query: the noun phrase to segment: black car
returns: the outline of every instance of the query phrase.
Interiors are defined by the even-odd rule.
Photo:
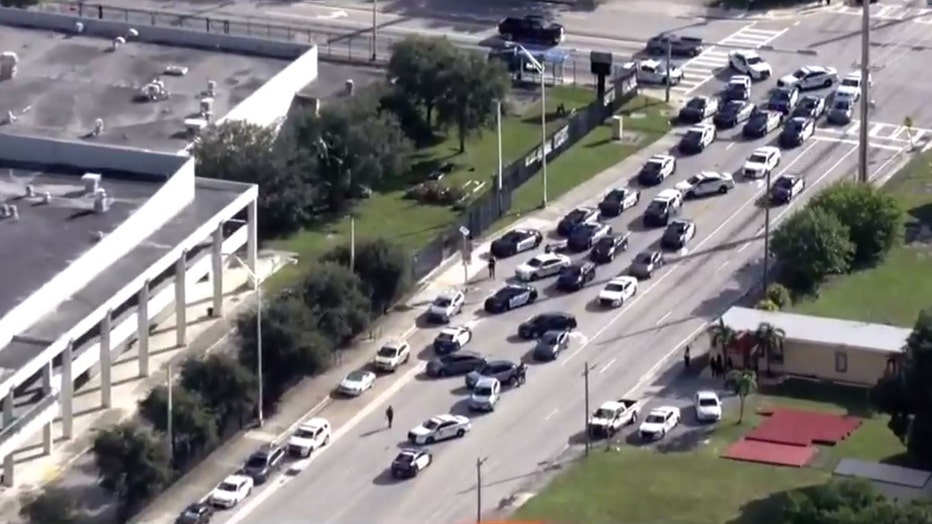
[[[491,313],[501,313],[516,308],[528,305],[534,303],[538,297],[538,291],[533,286],[522,284],[509,284],[499,290],[494,294],[486,299],[484,305],[485,311]]]
[[[796,107],[792,113],[792,117],[801,117],[813,119],[817,119],[823,115],[825,111],[825,100],[819,96],[813,95],[807,95],[802,97],[801,97]]]
[[[678,220],[671,222],[663,234],[660,243],[662,248],[667,249],[672,249],[676,250],[684,248],[690,239],[695,236],[696,228],[695,224],[691,221],[687,220]]]
[[[562,218],[558,224],[557,229],[558,234],[565,237],[571,233],[575,227],[581,224],[593,222],[598,218],[600,212],[596,209],[587,207],[577,207]]]
[[[267,481],[270,475],[276,471],[281,465],[282,461],[285,456],[285,448],[281,446],[273,444],[269,444],[250,456],[246,462],[243,469],[244,473],[253,478],[255,484],[261,484]]]
[[[640,192],[636,189],[624,187],[626,188],[615,188],[608,192],[598,206],[600,212],[603,216],[610,217],[618,216],[627,208],[637,204],[640,198]],[[649,163],[642,168],[642,172],[646,169],[653,169],[648,167]]]
[[[176,520],[176,524],[208,524],[213,516],[213,509],[210,505],[203,503],[195,503],[189,505],[178,517]]]
[[[673,217],[679,214],[680,209],[673,201],[653,200],[646,209],[643,218],[643,223],[645,227],[657,227],[666,226]]]
[[[704,48],[702,39],[697,37],[683,36],[667,33],[663,33],[648,40],[646,46],[646,50],[649,54],[656,55],[666,54],[669,52],[670,56],[687,57],[695,57],[702,53]]]
[[[578,325],[575,316],[568,313],[556,312],[540,314],[520,324],[518,330],[518,336],[524,339],[535,339],[541,336],[546,332],[555,330],[560,331],[575,329]]]
[[[393,478],[412,478],[431,465],[433,461],[433,456],[426,448],[418,448],[416,449],[407,449],[400,451],[391,464],[390,470]]]
[[[512,385],[517,384],[521,370],[520,365],[509,360],[494,360],[488,362],[486,365],[471,372],[465,378],[465,385],[467,389],[471,390],[484,378],[493,378],[499,381],[503,385]]]
[[[718,109],[719,103],[716,99],[701,96],[690,99],[678,113],[678,120],[684,123],[695,124],[716,113]]]
[[[578,291],[595,278],[596,266],[592,261],[584,260],[585,261],[576,262],[563,269],[558,277],[556,285],[557,289],[565,291]]]
[[[564,40],[565,28],[560,24],[548,21],[544,17],[536,15],[528,15],[524,17],[508,17],[501,21],[498,26],[499,35],[503,40],[510,41],[538,42],[553,45],[558,45]]]
[[[483,367],[488,363],[486,358],[474,352],[466,351],[459,352],[434,359],[428,362],[426,370],[428,376],[437,377],[453,376],[467,374]]]
[[[541,243],[543,239],[543,235],[541,231],[534,229],[517,229],[507,232],[506,234],[492,242],[490,249],[491,254],[497,258],[505,258],[526,251],[536,249]]]
[[[758,109],[753,112],[743,128],[742,135],[748,138],[759,138],[776,129],[782,124],[784,116],[781,112]]]
[[[813,120],[803,117],[795,117],[787,121],[778,138],[780,146],[786,148],[790,148],[798,146],[804,143],[814,132],[815,128]]]
[[[549,331],[539,338],[536,346],[533,351],[532,355],[535,360],[542,361],[549,361],[556,360],[559,355],[569,347],[570,336],[568,332],[564,331]]]
[[[768,105],[771,110],[778,111],[786,115],[791,114],[798,103],[799,97],[799,90],[795,87],[785,87],[783,88],[777,88],[772,91],[769,98]]]
[[[779,177],[773,182],[770,192],[770,197],[773,204],[777,205],[788,204],[797,196],[802,192],[805,187],[805,179],[800,176],[788,174],[784,174]]]
[[[628,233],[621,234],[612,234],[602,238],[595,243],[590,253],[590,260],[597,263],[608,263],[614,260],[616,254],[622,251],[627,250],[629,242]]]
[[[736,126],[740,123],[748,120],[751,116],[755,109],[755,105],[748,101],[733,100],[726,103],[713,119],[714,124],[720,128],[730,128]]]
[[[750,79],[745,82],[737,81],[729,81],[726,85],[721,97],[727,102],[734,101],[749,101],[751,97]]]
[[[599,223],[589,223],[576,226],[570,234],[568,238],[567,246],[571,251],[578,252],[584,251],[590,249],[596,241],[612,233],[613,229],[611,225]]]

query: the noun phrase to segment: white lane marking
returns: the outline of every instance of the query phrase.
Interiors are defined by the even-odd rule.
[[[588,341],[561,361],[560,366],[566,366],[571,359],[585,349],[591,341],[597,339],[628,311],[632,309],[635,304],[646,296],[655,288],[672,275],[682,266],[676,266],[672,267],[666,272],[656,279],[649,288],[637,294],[629,305],[606,322],[597,332],[592,335]],[[739,215],[748,206],[753,204],[763,191],[758,191],[727,218],[695,246],[696,252]],[[787,171],[800,160],[805,157],[806,153],[816,146],[818,142],[813,142],[800,152],[798,156],[784,166],[783,170],[775,176],[778,177]]]
[[[559,411],[558,409],[555,409],[545,417],[544,420],[547,421],[554,417]]]
[[[736,145],[736,142],[732,142],[725,147],[726,151],[730,149]]]
[[[717,273],[724,269],[725,267],[729,265],[730,261],[725,261],[713,272],[716,273]]]
[[[859,145],[859,141],[852,139],[837,138],[833,137],[816,136],[812,139],[819,141],[837,143],[848,145]],[[904,146],[897,146],[881,144],[873,142],[869,142],[869,147],[873,148],[898,152],[904,148]]]
[[[332,433],[330,445],[321,448],[311,455],[307,460],[306,466],[334,447],[333,444],[345,435],[372,413],[409,382],[426,369],[427,362],[421,361],[365,406],[345,424],[341,426]],[[246,501],[238,512],[230,517],[225,524],[236,524],[241,521],[262,504],[282,487],[287,484],[293,479],[300,478],[299,474],[294,476],[284,476],[282,481],[272,485]]]
[[[750,247],[751,243],[749,242],[747,243],[746,243],[735,252],[740,253]]]
[[[615,364],[616,360],[617,359],[613,359],[603,366],[599,371],[600,374],[605,373],[609,368]]]
[[[658,326],[669,317],[672,313],[672,311],[668,312],[659,319],[657,321],[654,325]]]

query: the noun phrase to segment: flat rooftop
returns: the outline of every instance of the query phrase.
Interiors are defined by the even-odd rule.
[[[384,69],[370,67],[331,63],[318,61],[318,77],[299,92],[303,95],[313,97],[325,101],[340,99],[346,97],[346,81],[352,79],[357,89],[386,79],[386,73]]]
[[[14,52],[19,56],[18,74],[13,80],[0,82],[0,118],[11,112],[18,119],[11,125],[0,127],[0,132],[75,140],[80,139],[165,152],[175,152],[185,147],[190,140],[183,124],[184,119],[198,115],[201,97],[205,96],[209,79],[216,82],[213,113],[219,119],[289,64],[284,60],[137,42],[130,42],[113,52],[110,40],[88,36],[78,36],[46,31],[3,26],[0,36],[0,50]],[[158,77],[162,81],[169,96],[166,100],[142,102],[138,99],[141,89]],[[98,117],[104,121],[104,132],[98,136],[89,138]],[[164,73],[171,66],[188,69],[186,74],[179,76]]]
[[[250,187],[244,184],[241,189],[208,187],[198,184],[195,191],[195,199],[162,227],[141,242],[127,254],[112,263],[105,272],[90,281],[86,286],[21,334],[30,339],[53,342],[75,324],[86,317],[139,275],[180,244],[211,218],[215,216]],[[91,245],[87,240],[96,227],[91,221],[104,219],[111,214],[125,218],[126,210],[133,209],[158,188],[158,184],[105,179],[101,183],[116,203],[108,214],[88,214],[75,219],[74,225],[58,223],[59,234],[52,242],[34,242],[27,244],[8,244],[7,230],[29,225],[29,217],[23,217],[16,223],[0,221],[0,244],[12,247],[4,252],[17,254],[0,256],[0,266],[7,270],[7,263],[15,263],[17,268],[5,273],[0,286],[0,301],[7,309],[16,303],[7,293],[16,290],[22,294],[28,294],[36,289],[76,257],[77,253]],[[28,362],[45,345],[15,340],[0,350],[0,380]],[[33,208],[40,213],[53,209],[43,205]],[[67,181],[67,176],[41,175]],[[35,222],[55,224],[54,220],[40,219]],[[57,244],[70,245],[71,253]],[[25,259],[17,260],[21,255],[28,256],[32,266]],[[79,177],[73,176],[71,182],[80,182]],[[74,243],[67,239],[73,236],[78,238]],[[124,206],[124,211],[118,211],[116,206]],[[71,215],[65,212],[64,221]],[[31,206],[21,205],[20,210]],[[25,235],[17,239],[29,238]]]

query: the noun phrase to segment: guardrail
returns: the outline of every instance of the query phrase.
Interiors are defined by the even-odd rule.
[[[5,457],[20,447],[24,440],[31,438],[34,435],[25,433],[26,427],[38,421],[43,423],[53,420],[57,413],[57,408],[59,400],[59,392],[55,390],[50,394],[31,407],[26,413],[14,420],[11,424],[7,425],[0,430],[0,458]]]

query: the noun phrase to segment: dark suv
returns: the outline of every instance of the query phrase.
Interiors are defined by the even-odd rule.
[[[273,444],[269,444],[250,456],[243,468],[243,472],[253,478],[256,484],[261,484],[267,481],[271,474],[279,469],[285,455],[285,451],[284,447]]]
[[[562,291],[576,291],[580,290],[589,282],[595,278],[596,270],[596,264],[588,260],[584,260],[575,263],[562,270],[557,280],[557,288]]]
[[[672,56],[684,57],[695,57],[702,53],[704,49],[702,38],[663,33],[648,40],[646,47],[647,54],[658,55],[666,54],[669,51]]]
[[[213,509],[210,505],[203,503],[193,503],[188,506],[178,517],[175,522],[178,524],[208,524],[213,516]]]
[[[508,17],[501,21],[498,26],[499,35],[503,40],[510,41],[540,42],[552,45],[559,45],[564,39],[565,30],[562,25],[548,21],[541,16],[535,15],[530,15],[523,17]]]
[[[518,332],[519,337],[526,339],[534,339],[539,337],[548,331],[562,331],[575,329],[577,326],[577,321],[574,315],[569,313],[557,312],[547,313],[537,315],[519,325]]]

